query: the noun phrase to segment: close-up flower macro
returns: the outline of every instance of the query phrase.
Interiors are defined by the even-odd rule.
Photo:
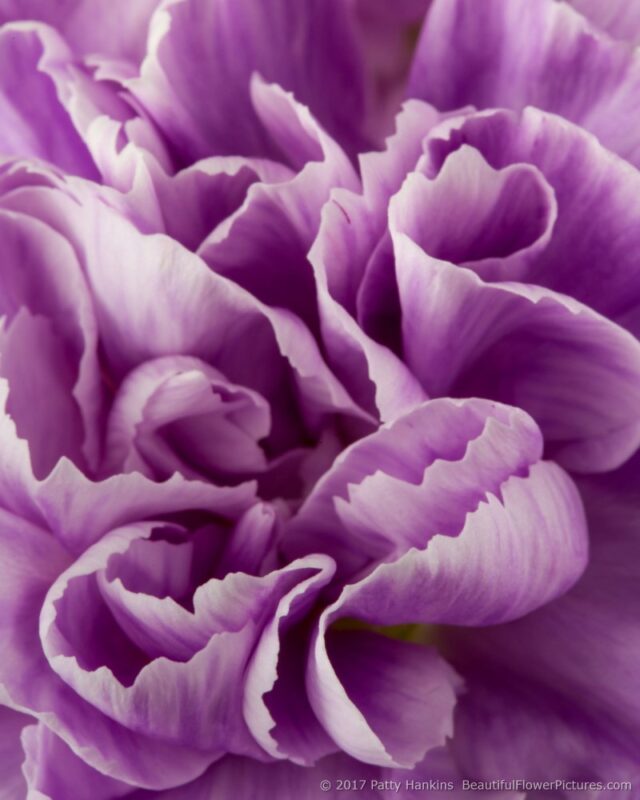
[[[638,800],[640,796],[640,0],[0,0],[0,800],[420,800]]]

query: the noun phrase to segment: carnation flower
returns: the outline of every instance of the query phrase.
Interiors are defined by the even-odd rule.
[[[390,7],[375,0],[177,0],[107,4],[97,0],[52,4],[18,0],[0,4],[0,225],[3,243],[0,348],[0,646],[0,797],[50,800],[343,797],[464,797],[474,788],[497,800],[534,797],[544,781],[557,797],[632,797],[640,759],[638,687],[629,657],[638,636],[636,572],[640,425],[640,277],[635,243],[640,193],[635,112],[638,91],[637,18],[631,4],[510,0],[403,0]]]

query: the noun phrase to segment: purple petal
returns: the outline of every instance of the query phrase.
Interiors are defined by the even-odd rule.
[[[118,475],[104,481],[92,482],[70,462],[63,459],[46,479],[39,481],[33,477],[27,444],[17,437],[14,423],[4,412],[0,417],[0,435],[3,445],[0,461],[0,503],[3,508],[51,532],[71,552],[80,553],[95,542],[106,532],[125,523],[196,509],[217,513],[223,519],[235,519],[252,505],[255,499],[255,487],[250,484],[224,488],[197,481],[189,481],[177,474],[163,483],[156,483],[137,473]],[[6,385],[0,381],[0,391],[6,403]]]
[[[414,166],[421,153],[421,139],[439,119],[437,113],[417,103],[408,103],[397,119],[397,132],[389,141],[388,149],[381,153],[370,153],[361,157],[363,184],[362,196],[342,188],[333,192],[330,202],[324,205],[320,230],[309,256],[315,274],[322,336],[332,367],[362,406],[376,413],[384,420],[392,419],[426,398],[412,375],[392,353],[369,338],[355,321],[357,293],[369,260],[386,231],[388,198],[400,188],[406,172]]]
[[[448,157],[437,176],[431,181],[419,173],[410,173],[397,197],[392,202],[390,223],[393,230],[401,230],[434,258],[467,266],[487,281],[518,280],[535,273],[535,262],[550,242],[557,214],[554,192],[538,169],[524,164],[513,164],[501,170],[492,169],[477,150],[463,146]]]
[[[54,31],[43,26],[28,24],[4,26],[0,32],[0,104],[3,121],[0,127],[0,141],[3,154],[34,157],[53,163],[71,173],[95,179],[97,174],[94,164],[71,119],[67,110],[58,95],[56,80],[62,71],[61,64],[69,64],[72,58],[65,44]]]
[[[371,780],[378,779],[380,771],[376,768],[356,761],[342,754],[323,759],[314,767],[301,767],[286,761],[268,764],[237,757],[227,757],[214,764],[202,777],[190,784],[166,791],[157,795],[158,800],[210,800],[214,797],[226,798],[231,797],[241,800],[272,800],[291,797],[297,800],[319,800],[323,798],[339,800],[345,796],[340,789],[339,779],[347,780],[355,775],[360,779],[365,779],[367,791]],[[146,793],[136,793],[131,800],[151,800]],[[374,790],[362,796],[382,800],[382,795]],[[324,786],[320,781],[329,781]]]
[[[89,295],[78,261],[69,243],[47,225],[20,213],[1,211],[0,228],[3,245],[3,298],[0,304],[5,320],[2,374],[8,379],[10,391],[8,406],[21,436],[28,439],[34,471],[38,477],[47,474],[64,454],[83,466],[95,467],[98,443],[96,423],[101,401],[96,353],[96,325]],[[38,402],[45,400],[57,409],[58,427],[52,433]]]
[[[442,111],[473,105],[479,108],[505,107],[519,110],[530,105],[555,113],[580,125],[598,137],[605,146],[636,164],[640,158],[640,145],[632,124],[640,102],[640,61],[631,49],[604,36],[568,5],[547,0],[532,3],[522,0],[489,0],[479,16],[474,0],[433,0],[415,56],[407,96],[427,100]]]
[[[156,659],[131,690],[118,683],[104,667],[89,673],[74,658],[55,653],[57,645],[64,646],[65,636],[80,637],[79,659],[95,658],[113,635],[113,626],[102,613],[101,640],[95,628],[84,629],[97,610],[91,590],[80,600],[84,572],[101,566],[110,544],[117,540],[120,549],[149,528],[142,526],[105,538],[56,581],[56,577],[70,562],[53,537],[27,523],[4,514],[1,541],[4,574],[0,636],[3,653],[12,655],[0,663],[0,681],[10,701],[38,716],[92,767],[110,776],[141,787],[164,788],[193,780],[216,756],[215,749],[196,749],[186,743],[202,735],[212,743],[219,737],[219,753],[234,747],[255,757],[261,753],[247,732],[242,734],[240,681],[244,667],[237,660],[247,659],[261,627],[260,615],[263,619],[294,584],[316,570],[319,561],[324,568],[327,559],[308,560],[262,579],[236,575],[228,582],[216,582],[195,597],[196,613],[205,625],[231,625],[231,631],[217,635],[189,663]],[[68,682],[102,706],[111,695],[121,697],[117,708],[108,706],[109,714],[129,718],[126,728],[82,699]],[[59,680],[39,647],[38,616],[50,583],[55,582],[41,616],[42,639],[55,666],[66,674],[67,683]],[[57,610],[64,625],[64,614],[75,616],[64,636],[52,626],[56,621],[50,602],[62,591]],[[204,699],[196,703],[204,717],[210,712],[217,723],[197,726],[189,711],[197,694]],[[155,738],[158,725],[155,715],[161,712],[163,728],[174,737],[171,743]],[[112,658],[122,658],[122,633],[112,654]],[[214,673],[224,690],[219,695],[209,680]],[[75,601],[65,609],[66,593],[76,593]],[[136,730],[151,725],[155,735],[148,736]],[[176,693],[167,696],[166,685],[176,685]],[[207,593],[214,589],[211,605],[207,611]],[[127,701],[134,693],[138,701],[131,706]],[[258,608],[250,611],[250,595]],[[240,626],[234,634],[234,616]],[[245,610],[251,617],[242,622]],[[234,647],[227,646],[234,637]]]
[[[3,0],[0,4],[0,23],[25,19],[43,21],[57,28],[71,45],[74,51],[81,54],[101,54],[119,57],[138,63],[143,55],[146,42],[146,29],[151,14],[160,0],[138,0],[133,4],[126,0],[73,0],[60,3],[51,3],[46,0]]]
[[[311,705],[322,724],[341,749],[361,761],[382,766],[412,767],[423,758],[427,750],[443,745],[447,736],[451,735],[458,682],[455,673],[433,648],[395,640],[367,631],[327,631],[329,623],[343,611],[339,608],[333,608],[324,614],[312,646],[307,673],[307,688]]]
[[[359,157],[362,177],[362,187],[360,193],[343,187],[332,192],[331,202],[324,208],[322,223],[314,250],[322,265],[329,294],[355,317],[358,290],[370,259],[387,229],[388,220],[387,209],[389,200],[400,188],[408,172],[412,171],[422,154],[422,143],[429,131],[441,121],[441,116],[426,104],[408,101],[397,116],[395,133],[388,139],[384,151],[367,153]]]
[[[196,509],[207,510],[232,519],[247,508],[255,498],[254,487],[250,484],[227,488],[220,488],[203,482],[186,480],[178,474],[161,483],[153,482],[136,473],[115,476],[104,481],[94,482],[88,480],[67,462],[63,462],[34,492],[34,505],[40,517],[44,519],[55,535],[73,552],[81,552],[96,541],[109,530],[127,522]]]
[[[165,786],[191,779],[202,772],[207,764],[206,757],[175,745],[171,746],[144,738],[115,724],[80,699],[52,673],[39,646],[38,633],[38,616],[48,586],[70,561],[52,537],[21,521],[12,521],[5,513],[0,540],[4,568],[1,603],[3,610],[0,632],[2,650],[5,655],[0,666],[0,682],[11,702],[45,720],[47,725],[75,743],[80,741],[84,760],[93,765],[99,765],[104,772],[111,772],[117,763],[120,773],[137,785]]]
[[[425,144],[426,154],[419,167],[433,178],[450,154],[466,144],[478,150],[495,170],[523,162],[536,166],[554,192],[557,203],[557,218],[549,244],[531,266],[524,280],[570,295],[635,331],[638,327],[637,264],[633,257],[635,229],[633,220],[637,217],[640,177],[637,171],[602,147],[597,140],[566,121],[529,107],[520,114],[501,112],[470,115],[448,123],[433,134],[429,143]],[[584,226],[585,212],[591,224]]]
[[[38,642],[38,616],[47,585],[65,563],[52,538],[43,533],[32,534],[22,526],[19,540],[12,536],[9,542],[9,528],[5,523],[0,547],[3,551],[3,563],[12,564],[11,570],[5,569],[4,576],[12,595],[2,598],[3,616],[0,634],[3,652],[12,654],[10,659],[4,658],[0,667],[0,682],[13,703],[41,718],[73,748],[82,751],[82,760],[108,774],[116,773],[138,786],[164,787],[191,780],[202,772],[210,762],[206,754],[139,735],[115,723],[83,701],[51,671]]]
[[[288,527],[283,540],[283,548],[289,555],[320,551],[334,554],[341,571],[354,572],[366,564],[397,557],[413,547],[424,548],[432,536],[443,533],[454,537],[462,529],[466,515],[476,510],[487,494],[499,495],[501,486],[511,475],[522,475],[539,460],[542,450],[541,434],[530,418],[519,410],[479,400],[438,400],[429,402],[358,442],[342,453],[319,482]]]
[[[0,705],[0,773],[2,780],[0,787],[0,800],[16,800],[21,797],[25,797],[27,789],[22,771],[22,766],[24,759],[24,753],[21,741],[21,735],[25,728],[34,722],[33,718],[13,710],[4,705]]]
[[[139,525],[112,532],[87,552],[54,583],[45,601],[40,620],[40,634],[45,653],[53,670],[86,701],[127,728],[151,736],[161,728],[165,739],[209,754],[210,762],[226,752],[261,755],[247,729],[241,713],[244,670],[259,633],[274,612],[281,597],[302,581],[330,564],[325,557],[311,557],[260,578],[234,572],[221,579],[212,579],[195,590],[192,614],[167,596],[128,594],[121,583],[103,595],[107,606],[99,600],[109,578],[108,566],[114,555],[127,552],[133,542],[150,536],[154,527]],[[124,639],[125,630],[109,621],[107,607],[117,611],[117,619],[129,618],[127,629],[135,638]],[[158,656],[164,651],[165,657],[145,661],[139,645],[152,642]]]
[[[248,726],[255,738],[269,755],[278,759],[287,758],[295,763],[307,766],[324,756],[335,751],[336,747],[320,725],[309,703],[304,683],[305,663],[308,641],[303,629],[305,616],[320,592],[333,575],[333,564],[295,586],[289,594],[282,598],[271,621],[264,631],[252,657],[247,673],[244,701],[244,715]]]
[[[155,226],[155,232],[165,232],[189,249],[196,251],[208,236],[240,209],[245,201],[249,187],[259,181],[269,184],[290,180],[294,173],[288,167],[266,160],[225,157],[212,157],[199,162],[173,175],[168,174],[162,169],[156,170],[152,177],[154,190],[157,195],[163,221]],[[142,204],[148,203],[148,197],[143,197]]]
[[[411,409],[426,399],[426,394],[415,377],[395,354],[386,347],[376,342],[367,335],[345,308],[335,301],[327,289],[323,255],[318,255],[316,251],[313,258],[318,258],[316,273],[318,300],[320,310],[322,338],[329,355],[329,362],[334,372],[359,405],[383,421],[391,420]],[[331,204],[325,206],[325,212]]]
[[[468,704],[461,710],[460,751],[475,771],[482,767],[486,773],[551,774],[574,777],[615,779],[637,775],[640,752],[640,710],[634,655],[640,645],[637,624],[638,507],[637,496],[638,457],[615,474],[581,481],[592,539],[590,563],[583,577],[567,595],[521,621],[481,631],[459,631],[449,637],[453,657],[472,681]],[[510,738],[514,727],[527,733],[525,739]],[[475,733],[479,724],[485,730],[482,748]],[[499,766],[491,753],[496,748],[502,754]],[[502,676],[498,691],[490,675]],[[472,682],[479,684],[476,696]]]
[[[244,205],[208,237],[199,249],[200,256],[217,272],[233,279],[266,304],[290,309],[307,321],[315,322],[316,302],[312,271],[306,256],[317,232],[322,208],[333,188],[343,186],[355,189],[360,183],[350,162],[342,150],[318,125],[308,111],[277,86],[269,86],[256,79],[252,83],[252,96],[257,112],[297,173],[288,180],[256,184],[249,189]]]
[[[583,509],[575,487],[568,476],[553,462],[539,462],[530,468],[526,477],[514,475],[503,483],[498,495],[487,493],[486,500],[467,516],[462,530],[456,535],[436,535],[423,550],[410,550],[397,561],[379,566],[364,581],[345,591],[355,599],[343,602],[343,611],[372,623],[388,625],[413,622],[465,625],[485,625],[522,616],[568,590],[583,572],[587,561],[588,544]]]
[[[254,72],[292,92],[299,101],[309,106],[322,125],[351,152],[362,143],[362,135],[358,129],[365,111],[361,69],[348,12],[344,4],[333,1],[301,5],[291,0],[270,0],[266,3],[249,0],[211,3],[196,0],[189,3],[179,2],[160,9],[153,18],[148,55],[143,65],[141,79],[132,83],[132,89],[166,135],[178,159],[183,163],[212,155],[274,156],[279,151],[258,121],[250,101],[249,84]],[[204,96],[215,98],[215,102],[202,103]]]
[[[96,181],[100,178],[126,192],[134,190],[141,205],[149,205],[149,187],[145,185],[145,173],[157,163],[168,169],[170,160],[155,128],[146,115],[137,111],[124,85],[129,69],[124,69],[125,76],[110,59],[85,65],[55,30],[37,22],[8,24],[3,27],[0,37],[0,57],[10,62],[3,72],[4,85],[0,80],[0,104],[6,106],[4,129],[0,124],[0,138],[4,153],[45,160],[68,173]]]
[[[520,617],[566,591],[578,579],[587,561],[586,528],[577,492],[567,477],[554,464],[540,463],[530,469],[528,477],[511,477],[502,486],[500,500],[492,494],[467,519],[463,529],[457,536],[435,536],[424,550],[413,549],[397,561],[377,567],[366,579],[346,587],[339,600],[324,613],[314,643],[306,677],[310,700],[319,719],[342,749],[363,761],[384,765],[413,766],[430,747],[438,746],[451,731],[456,682],[447,664],[431,649],[380,638],[381,653],[358,644],[353,632],[346,637],[346,652],[332,651],[329,625],[338,619],[354,617],[370,624],[390,625],[410,622],[479,626]],[[402,693],[389,703],[396,692],[396,682]],[[414,668],[415,677],[407,677]]]
[[[213,765],[202,777],[190,784],[159,794],[157,800],[209,800],[213,797],[233,796],[239,800],[270,800],[293,797],[297,800],[339,800],[348,792],[356,792],[368,800],[410,800],[418,794],[427,793],[434,800],[462,800],[470,794],[461,788],[463,776],[446,750],[439,748],[434,750],[413,770],[397,770],[380,768],[358,761],[343,754],[332,755],[307,768],[286,762],[266,764],[235,757],[225,758]],[[482,794],[488,800],[524,800],[524,795],[516,792],[487,791]],[[148,800],[148,794],[142,792],[132,795],[132,800]]]
[[[199,360],[186,357],[167,357],[145,363],[130,373],[122,384],[111,409],[107,433],[105,469],[107,473],[137,470],[152,477],[166,478],[178,471],[189,477],[223,477],[262,472],[266,466],[265,456],[258,442],[269,434],[270,426],[270,412],[265,400],[255,392],[229,383],[219,372]]]
[[[119,375],[149,359],[167,355],[189,355],[207,361],[230,380],[260,393],[272,406],[274,447],[280,452],[298,444],[306,429],[315,433],[326,414],[339,413],[370,420],[355,404],[324,362],[313,336],[299,319],[286,310],[269,308],[231,281],[214,273],[196,256],[165,236],[143,236],[127,221],[104,208],[90,234],[91,250],[87,259],[88,278],[95,295],[105,351],[114,370]]]
[[[584,781],[632,780],[634,786],[640,775],[637,770],[638,749],[618,734],[603,730],[593,716],[581,709],[582,701],[569,702],[550,687],[531,682],[520,675],[514,676],[501,664],[488,664],[482,662],[474,668],[467,668],[467,694],[460,698],[455,721],[455,733],[452,749],[464,774],[478,780]],[[591,798],[602,798],[613,795],[621,800],[633,800],[633,792],[628,794],[621,790],[585,795]],[[564,800],[570,800],[575,791],[555,795]]]
[[[606,4],[595,0],[569,0],[573,7],[597,26],[615,38],[628,41],[636,46],[640,41],[640,7],[629,0],[610,0]]]
[[[402,336],[406,360],[431,394],[453,394],[487,396],[522,407],[538,421],[553,456],[567,468],[583,472],[608,470],[622,464],[640,444],[640,346],[633,335],[579,303],[550,291],[513,283],[485,284],[470,271],[431,258],[402,234],[394,236],[397,275],[402,309]],[[399,195],[391,218],[402,219],[402,206]]]
[[[57,736],[41,723],[27,727],[23,734],[23,743],[25,756],[24,771],[28,784],[29,796],[54,800],[73,796],[75,800],[114,800],[131,792],[132,786],[117,781],[93,769],[77,755]]]
[[[205,646],[213,633],[224,631],[224,600],[229,591],[220,581],[229,573],[242,572],[249,575],[261,576],[270,570],[264,568],[269,557],[273,539],[275,515],[267,505],[255,505],[244,514],[233,529],[213,523],[204,525],[188,536],[178,530],[167,527],[176,540],[158,538],[163,529],[154,529],[151,539],[134,539],[127,550],[110,557],[106,569],[98,574],[96,586],[75,584],[70,588],[74,592],[85,591],[95,597],[101,596],[123,632],[145,654],[152,657],[168,656],[179,661],[186,661]],[[202,583],[210,576],[217,580],[213,583]],[[232,627],[236,629],[239,623],[235,620]],[[220,609],[215,607],[220,599]]]
[[[402,419],[350,447],[312,493],[286,535],[285,548],[293,552],[318,549],[333,553],[341,569],[351,572],[367,566],[367,559],[390,560],[344,590],[342,597],[323,615],[308,670],[308,691],[313,708],[332,738],[348,753],[371,763],[413,765],[432,747],[442,743],[455,696],[442,687],[444,665],[420,666],[418,674],[433,675],[434,684],[398,680],[391,655],[378,659],[389,671],[377,688],[370,684],[376,674],[373,655],[358,672],[354,653],[342,662],[339,650],[332,654],[324,639],[331,622],[350,616],[372,624],[422,623],[480,625],[520,617],[566,591],[582,573],[587,559],[586,529],[581,503],[573,484],[556,464],[540,462],[541,442],[538,431],[525,414],[478,401],[431,401]],[[371,698],[388,696],[396,680],[425,694],[411,697],[410,708],[421,708],[419,729],[411,729],[409,742],[396,738],[412,713],[399,700],[386,705],[390,718],[381,713]],[[400,650],[398,665],[405,662],[400,642],[384,645]],[[430,706],[435,696],[449,706]],[[430,650],[422,649],[419,658],[430,659]],[[423,726],[428,717],[434,727]]]

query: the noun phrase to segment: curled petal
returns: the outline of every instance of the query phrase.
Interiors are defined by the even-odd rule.
[[[363,141],[359,127],[364,111],[363,80],[347,6],[335,1],[301,5],[291,0],[269,0],[265,3],[252,0],[210,2],[173,2],[161,7],[152,19],[148,53],[142,67],[141,79],[132,82],[131,88],[163,130],[179,160],[186,162],[212,155],[274,156],[279,151],[257,119],[250,100],[249,85],[252,74],[259,73],[268,81],[277,82],[311,108],[320,121],[350,152]],[[203,96],[215,97],[215,102],[202,103]]]
[[[414,60],[407,93],[409,97],[424,99],[443,111],[471,105],[481,108],[512,108],[519,110],[529,105],[558,114],[591,132],[608,148],[637,165],[640,157],[640,143],[631,124],[640,103],[640,59],[632,48],[612,40],[590,24],[567,4],[548,0],[532,3],[522,0],[488,0],[480,18],[474,0],[434,0],[426,19]],[[459,53],[472,53],[473,57],[460,57]]]
[[[305,615],[333,574],[335,565],[328,563],[325,569],[302,581],[281,599],[273,618],[262,634],[248,668],[244,700],[244,715],[249,729],[267,753],[277,759],[286,758],[295,763],[309,766],[319,758],[335,751],[336,746],[320,725],[309,703],[304,682],[305,660],[308,642],[303,628]]]
[[[123,559],[134,544],[140,545],[158,529],[149,523],[114,531],[88,550],[52,586],[43,605],[40,620],[40,636],[50,667],[87,702],[131,731],[152,737],[160,729],[164,740],[208,754],[211,761],[228,751],[260,757],[260,752],[247,729],[241,711],[244,679],[243,675],[255,643],[281,598],[297,584],[327,566],[328,559],[311,557],[261,577],[236,572],[204,582],[193,594],[193,612],[185,608],[163,590],[132,586],[133,592],[108,569],[115,556]],[[163,541],[151,540],[150,559]],[[162,569],[176,569],[169,562]]]
[[[386,231],[388,198],[401,187],[406,171],[411,169],[420,156],[422,139],[440,118],[437,112],[420,103],[408,103],[397,118],[397,133],[389,139],[388,149],[381,153],[370,153],[361,157],[363,184],[362,195],[343,189],[333,190],[330,201],[323,208],[320,230],[309,255],[314,271],[317,290],[321,334],[332,368],[362,406],[376,414],[384,421],[392,419],[425,399],[425,394],[411,373],[391,351],[372,339],[356,321],[356,303],[359,290],[368,262]]]
[[[198,257],[163,235],[142,236],[125,220],[104,208],[90,237],[91,250],[88,256],[88,279],[95,294],[105,350],[116,373],[120,374],[148,359],[166,355],[190,355],[207,361],[231,380],[259,392],[272,403],[272,410],[279,413],[272,422],[283,438],[292,436],[291,428],[298,422],[292,394],[297,394],[307,424],[314,426],[323,414],[340,412],[365,417],[326,365],[311,334],[298,318],[284,310],[266,307],[233,282],[213,273]],[[247,347],[254,354],[250,362],[246,357]]]
[[[554,462],[539,462],[530,468],[528,476],[511,476],[502,485],[499,497],[491,493],[467,518],[458,535],[440,535],[433,537],[425,549],[411,549],[398,560],[380,565],[363,580],[345,588],[339,613],[358,617],[373,624],[392,625],[416,622],[474,626],[488,625],[522,616],[568,590],[583,572],[588,559],[588,541],[583,509],[577,490],[569,477]]]
[[[265,400],[256,393],[230,383],[216,370],[199,360],[186,357],[167,357],[147,362],[126,377],[113,404],[108,425],[105,468],[107,472],[138,470],[153,477],[168,477],[176,471],[191,477],[235,476],[263,471],[266,466],[265,456],[258,442],[269,434],[270,426],[270,412]]]
[[[458,536],[435,536],[424,550],[412,550],[396,561],[378,567],[362,581],[347,586],[338,601],[324,613],[316,633],[308,665],[307,683],[311,704],[322,723],[340,747],[361,760],[382,765],[413,766],[429,748],[444,743],[444,736],[451,733],[456,680],[448,665],[430,648],[391,640],[366,632],[367,641],[358,642],[359,634],[341,632],[337,645],[329,624],[345,617],[385,626],[411,622],[480,626],[517,618],[566,592],[582,573],[587,561],[587,537],[582,508],[575,487],[555,464],[539,463],[531,468],[528,477],[511,477],[502,485],[500,501],[492,494],[470,515]]]
[[[544,289],[513,283],[486,284],[470,271],[429,257],[403,234],[395,236],[396,268],[402,313],[402,338],[406,359],[431,394],[453,394],[487,396],[519,406],[536,418],[548,444],[548,451],[564,466],[580,472],[606,471],[619,465],[633,453],[640,442],[640,344],[629,332],[572,299]],[[400,211],[400,203],[394,209],[394,215]]]
[[[134,785],[162,788],[191,780],[201,773],[211,761],[208,755],[180,745],[141,735],[116,723],[80,698],[73,690],[53,673],[39,643],[38,617],[48,589],[55,580],[70,565],[70,557],[53,537],[45,531],[2,512],[3,522],[0,535],[0,547],[4,566],[0,600],[4,612],[0,621],[0,646],[11,658],[3,658],[0,664],[0,684],[3,695],[11,705],[40,719],[76,752],[80,752],[83,761],[104,773],[115,774]]]
[[[306,256],[317,233],[322,208],[334,187],[355,188],[360,184],[354,169],[344,152],[322,129],[308,111],[281,89],[255,78],[252,82],[252,97],[257,112],[295,170],[290,179],[277,182],[263,182],[252,185],[241,208],[212,232],[199,248],[200,255],[217,272],[232,278],[268,305],[289,308],[314,326],[316,316],[313,274]]]
[[[448,652],[470,680],[470,694],[460,708],[458,751],[468,769],[493,776],[506,770],[513,774],[539,776],[551,767],[559,777],[608,780],[637,779],[640,748],[640,707],[638,703],[637,672],[631,666],[639,647],[637,579],[639,545],[637,484],[639,462],[637,456],[615,473],[580,480],[590,528],[591,552],[589,565],[583,577],[569,593],[524,619],[478,631],[458,630],[446,633]],[[524,740],[511,737],[515,727],[528,733]],[[487,738],[476,736],[481,726]],[[501,752],[499,764],[492,753]],[[502,676],[496,687],[495,675]]]
[[[382,766],[414,767],[430,749],[443,745],[447,736],[451,735],[458,683],[455,673],[433,648],[395,640],[367,631],[327,631],[327,625],[341,613],[332,608],[323,618],[313,642],[307,672],[307,688],[311,704],[324,727],[341,749],[361,761]]]
[[[209,236],[242,207],[249,189],[254,183],[277,184],[291,180],[295,174],[289,167],[264,159],[252,159],[232,157],[212,157],[197,162],[172,175],[161,168],[151,169],[153,191],[157,196],[161,217],[154,226],[155,232],[165,232],[189,249],[198,250]],[[141,198],[142,203],[148,203],[148,198]]]
[[[487,494],[499,495],[504,482],[512,475],[524,475],[542,456],[542,439],[533,421],[519,410],[480,400],[443,400],[428,402],[356,443],[342,453],[314,489],[286,530],[283,540],[284,551],[289,555],[321,551],[334,554],[341,572],[351,573],[378,561],[396,558],[412,547],[424,548],[434,535],[442,533],[455,537],[462,529],[466,515],[476,510]]]
[[[463,146],[448,157],[437,176],[431,181],[418,172],[410,174],[392,205],[391,228],[405,233],[434,258],[467,266],[487,281],[518,280],[535,272],[535,261],[550,242],[557,215],[557,210],[554,192],[538,169],[527,164],[513,164],[501,170],[493,170],[479,152],[468,146]]]
[[[424,103],[407,101],[397,116],[395,133],[387,139],[385,151],[366,153],[360,156],[360,170],[362,177],[362,189],[358,192],[343,187],[332,191],[331,202],[324,209],[322,223],[312,255],[312,261],[322,267],[328,291],[333,299],[355,316],[357,294],[369,260],[385,233],[388,222],[387,208],[389,199],[399,190],[408,172],[412,171],[422,154],[423,140],[431,129],[441,121],[441,114]]]
[[[196,509],[217,513],[224,519],[235,519],[252,505],[255,499],[255,486],[246,483],[235,487],[218,487],[199,481],[189,481],[179,474],[160,484],[137,473],[118,475],[102,481],[92,481],[68,460],[62,459],[47,478],[38,481],[33,475],[27,443],[17,437],[14,423],[7,414],[0,414],[0,435],[3,445],[0,461],[0,503],[4,509],[50,532],[69,552],[80,553],[111,529],[125,523]],[[0,397],[6,404],[7,392],[6,383],[0,380]]]
[[[638,171],[609,151],[594,137],[563,119],[535,108],[528,108],[519,114],[503,111],[472,114],[449,121],[433,132],[419,165],[420,171],[434,178],[449,156],[466,145],[477,150],[493,169],[499,170],[524,162],[536,167],[553,191],[557,205],[557,215],[551,239],[520,280],[540,285],[573,297],[638,333],[638,265],[633,256],[636,232],[634,221],[637,217],[640,182]],[[585,226],[585,213],[591,223]]]

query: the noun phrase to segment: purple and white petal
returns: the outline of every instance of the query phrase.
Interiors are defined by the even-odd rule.
[[[526,0],[489,0],[483,4],[483,13],[479,16],[474,0],[434,0],[427,15],[413,63],[406,96],[426,100],[444,112],[472,104],[478,108],[511,108],[519,111],[529,105],[557,114],[595,134],[606,147],[637,165],[640,159],[640,143],[632,124],[640,103],[640,59],[633,49],[606,36],[566,3],[547,0],[531,3]]]
[[[125,0],[77,0],[67,0],[61,3],[52,3],[47,0],[0,0],[0,23],[29,19],[45,22],[59,30],[75,52],[84,55],[99,54],[123,59],[137,64],[145,52],[147,28],[151,14],[159,4],[159,0],[138,0],[133,4]]]
[[[306,618],[320,594],[333,575],[336,567],[329,561],[325,569],[300,582],[281,599],[270,623],[266,626],[253,654],[247,673],[243,711],[247,725],[256,739],[268,754],[276,759],[284,759],[303,766],[312,765],[320,758],[336,751],[337,747],[319,723],[309,703],[304,682],[308,637],[304,630]]]
[[[343,151],[320,127],[308,111],[278,87],[253,79],[252,84],[252,98],[256,111],[272,138],[287,155],[287,162],[295,169],[291,179],[272,183],[257,183],[249,188],[243,206],[221,223],[200,246],[198,252],[215,271],[234,280],[268,305],[288,308],[313,325],[317,314],[313,272],[307,260],[307,254],[315,238],[320,221],[322,207],[335,187],[358,188],[359,180],[351,163]]]
[[[24,772],[28,786],[28,798],[34,797],[38,800],[57,800],[72,796],[78,800],[112,800],[131,794],[133,787],[115,780],[92,768],[55,734],[41,722],[30,726],[23,731],[22,742],[24,749]]]
[[[597,0],[568,0],[573,7],[600,28],[615,38],[626,41],[636,45],[640,42],[640,9],[637,4],[628,0],[612,0],[604,5]]]
[[[302,5],[292,0],[270,0],[266,3],[253,0],[208,2],[179,0],[159,8],[152,20],[147,56],[142,66],[141,77],[131,83],[131,89],[164,133],[178,162],[182,164],[213,155],[278,156],[282,152],[259,122],[250,99],[250,80],[256,72],[267,81],[277,83],[310,108],[322,125],[351,153],[365,143],[360,129],[366,109],[365,85],[353,25],[347,5],[333,0]],[[213,98],[212,102],[202,103],[203,96]]]
[[[3,155],[25,156],[50,162],[71,173],[95,180],[98,176],[93,160],[58,92],[57,78],[64,74],[65,69],[70,70],[73,57],[64,41],[49,27],[27,23],[18,23],[1,27],[0,33],[0,104],[3,122],[0,126],[0,143]]]
[[[351,575],[376,563],[398,558],[412,548],[423,549],[434,535],[455,536],[461,531],[467,514],[476,511],[487,494],[499,495],[503,484],[512,476],[523,475],[538,462],[542,454],[542,437],[533,420],[520,410],[481,400],[455,400],[443,399],[428,402],[356,443],[342,453],[316,486],[284,533],[282,547],[287,556],[298,556],[318,548],[335,556],[340,574]]]
[[[310,702],[319,720],[340,749],[365,763],[388,767],[413,768],[430,749],[442,746],[453,731],[453,712],[460,683],[455,673],[434,648],[396,640],[369,631],[327,630],[329,624],[343,612],[340,603],[324,614],[312,643],[307,672],[307,689]]]
[[[640,719],[633,654],[638,648],[637,614],[638,512],[637,494],[638,456],[616,473],[580,480],[591,533],[591,560],[583,577],[568,594],[522,620],[478,631],[460,630],[446,634],[454,660],[478,687],[461,706],[458,730],[460,753],[472,770],[494,775],[508,771],[519,776],[548,774],[550,765],[558,776],[611,779],[637,777]],[[479,748],[478,725],[489,735]],[[515,727],[527,733],[525,739],[512,736]]]
[[[135,544],[151,538],[147,559],[155,557],[152,552],[163,545],[163,529],[149,525],[116,530],[84,554],[50,589],[40,617],[40,633],[45,653],[52,669],[87,702],[129,729],[150,737],[162,726],[164,740],[207,754],[211,762],[228,751],[260,757],[260,750],[249,733],[241,713],[244,670],[261,629],[275,609],[278,600],[298,583],[324,568],[328,559],[311,557],[260,578],[236,572],[222,578],[212,578],[194,590],[192,612],[181,605],[183,592],[175,560],[167,564],[169,585],[151,586],[138,583],[143,576],[118,578],[118,567],[109,568],[115,558],[125,559]],[[141,591],[150,598],[146,601],[137,592]]]
[[[255,392],[227,381],[221,373],[198,359],[186,357],[165,357],[143,363],[126,377],[114,401],[107,425],[104,470],[106,474],[136,471],[161,479],[170,477],[176,471],[196,479],[207,477],[214,480],[241,480],[243,476],[262,472],[266,467],[266,456],[258,443],[270,433],[270,410],[265,400]]]
[[[486,284],[469,270],[430,257],[403,233],[394,236],[396,271],[402,311],[402,342],[406,360],[431,395],[486,396],[523,408],[536,419],[544,435],[548,453],[569,469],[581,472],[605,471],[621,465],[640,445],[640,344],[629,332],[567,296],[524,284],[508,283]],[[399,194],[391,216],[402,218],[403,200]]]

